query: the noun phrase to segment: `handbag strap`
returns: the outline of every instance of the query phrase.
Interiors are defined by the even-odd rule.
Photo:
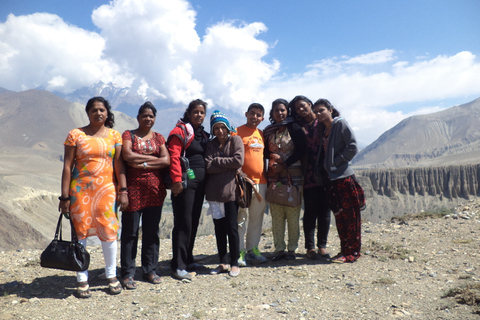
[[[293,185],[293,181],[290,174],[289,175],[288,168],[284,169],[284,170],[286,173],[287,182],[289,185]],[[275,183],[282,180],[284,178],[282,177],[278,177],[277,179],[276,177],[274,181]]]
[[[74,242],[78,242],[78,238],[76,232],[72,219],[72,217],[69,218],[71,219],[68,219],[70,223],[71,229],[71,241]]]
[[[60,240],[62,240],[62,221],[63,213],[60,213],[59,219],[58,220],[56,229],[55,233],[54,240],[58,240],[60,236]]]
[[[62,223],[63,213],[60,213],[60,215],[57,224],[54,240],[62,240]],[[70,219],[68,219],[70,223],[71,231],[71,241],[74,242],[78,242],[78,239],[74,225],[71,216]]]

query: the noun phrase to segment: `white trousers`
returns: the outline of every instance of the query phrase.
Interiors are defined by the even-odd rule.
[[[106,278],[108,279],[116,277],[117,259],[117,242],[115,239],[114,241],[108,242],[101,241],[102,248],[105,264],[105,270]],[[86,270],[81,272],[77,272],[77,282],[84,282],[88,281],[88,270]],[[87,238],[78,241],[86,248]]]
[[[250,251],[254,247],[259,245],[262,232],[264,214],[266,206],[265,196],[267,188],[267,184],[258,184],[254,186],[263,198],[261,203],[253,192],[251,204],[248,208],[239,208],[238,215],[238,229],[240,245],[240,250]],[[246,241],[244,240],[246,235]]]

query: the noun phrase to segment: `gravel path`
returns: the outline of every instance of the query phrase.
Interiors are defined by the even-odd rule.
[[[208,270],[198,273],[192,282],[181,282],[170,277],[169,261],[171,244],[169,239],[162,240],[158,272],[162,277],[162,284],[154,285],[138,280],[138,290],[124,291],[118,296],[109,296],[106,291],[106,281],[97,279],[102,270],[103,259],[100,246],[88,246],[92,259],[90,278],[93,296],[85,301],[74,297],[75,273],[41,268],[39,264],[40,250],[0,252],[0,319],[232,319],[236,318],[259,319],[379,319],[403,318],[408,319],[480,319],[473,307],[458,303],[452,298],[442,298],[448,290],[468,283],[479,285],[480,245],[480,215],[471,214],[463,217],[419,220],[409,220],[405,223],[363,223],[363,256],[354,264],[331,264],[321,260],[306,260],[304,253],[302,236],[296,260],[273,262],[242,268],[239,278],[231,278],[227,275],[209,275]],[[196,258],[208,268],[214,268],[217,261],[214,236],[198,237],[195,249]],[[261,243],[261,249],[270,259],[272,248],[271,232],[266,231]],[[331,228],[329,249],[332,254],[337,254],[339,243],[335,227]],[[136,279],[142,279],[138,269]]]

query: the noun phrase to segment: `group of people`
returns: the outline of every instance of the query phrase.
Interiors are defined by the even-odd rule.
[[[360,257],[361,239],[360,211],[365,204],[364,195],[349,164],[357,151],[355,136],[348,124],[327,99],[320,99],[313,103],[305,96],[297,96],[292,100],[277,99],[273,102],[269,117],[271,123],[262,131],[257,127],[264,120],[265,110],[261,104],[252,103],[245,112],[246,123],[236,129],[224,114],[216,109],[210,116],[210,134],[202,126],[207,113],[207,103],[199,99],[192,101],[166,140],[163,136],[153,130],[157,111],[151,102],[146,102],[140,108],[137,116],[138,128],[120,133],[114,130],[114,117],[109,102],[100,96],[89,100],[85,108],[90,122],[87,126],[70,131],[66,140],[59,211],[72,219],[80,242],[85,246],[87,237],[95,235],[100,239],[106,266],[104,276],[108,282],[109,294],[118,294],[124,289],[135,290],[136,257],[140,226],[142,233],[141,263],[144,280],[154,284],[160,283],[161,279],[156,272],[159,256],[159,224],[166,192],[166,183],[170,184],[174,221],[172,236],[172,277],[179,279],[193,279],[195,271],[205,267],[195,262],[193,254],[194,243],[205,198],[209,205],[208,212],[213,217],[219,263],[209,274],[228,273],[232,278],[240,275],[240,268],[250,263],[261,263],[267,260],[259,250],[264,214],[268,203],[270,209],[275,251],[271,260],[295,260],[300,234],[301,201],[290,204],[278,203],[267,196],[277,185],[289,184],[303,195],[304,211],[303,223],[306,255],[309,259],[327,259],[334,263],[353,262]],[[245,208],[239,208],[236,190],[236,172],[241,169],[254,183],[251,204]],[[341,252],[331,258],[326,248],[332,210],[334,215],[341,243]],[[88,298],[91,294],[88,283],[88,271],[77,272],[77,297]],[[120,225],[116,215],[121,210],[121,281],[116,277],[117,239]],[[285,240],[286,224],[288,229],[288,245]]]

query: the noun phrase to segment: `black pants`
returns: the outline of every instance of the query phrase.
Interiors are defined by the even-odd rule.
[[[141,261],[143,273],[150,275],[155,274],[159,257],[159,223],[161,218],[162,206],[146,208],[142,210],[133,212],[122,212],[122,219],[121,244],[121,278],[134,277],[136,269],[135,261],[137,253],[138,236],[140,223],[140,218],[142,221],[142,240]]]
[[[317,186],[318,187],[304,188],[303,192],[304,202],[304,210],[303,225],[305,237],[305,248],[308,250],[315,249],[315,229],[318,225],[317,238],[317,248],[326,248],[330,224],[331,216],[328,201],[328,193],[325,187]]]
[[[239,240],[237,216],[238,216],[238,204],[234,201],[230,202],[224,203],[225,209],[225,217],[220,219],[214,219],[215,235],[216,236],[217,248],[221,264],[230,264],[232,266],[238,266],[238,260],[240,251],[239,246]],[[227,248],[227,236],[230,250],[230,261],[228,261]]]
[[[171,196],[174,216],[174,225],[172,233],[172,247],[173,257],[171,263],[171,267],[174,272],[178,269],[182,270],[186,270],[188,264],[194,263],[193,253],[193,249],[204,200],[205,178],[205,168],[192,168],[195,173],[195,179],[188,180],[187,187],[177,196]]]

